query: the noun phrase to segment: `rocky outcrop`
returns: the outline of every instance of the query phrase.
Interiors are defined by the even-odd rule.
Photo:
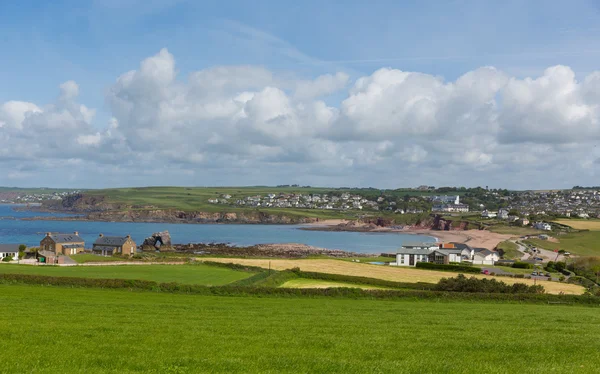
[[[174,250],[173,247],[170,234],[168,230],[160,232],[153,233],[150,237],[145,239],[142,245],[142,250],[158,250],[163,251],[170,250]]]

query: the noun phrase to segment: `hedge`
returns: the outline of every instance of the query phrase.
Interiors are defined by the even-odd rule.
[[[425,262],[416,262],[416,268],[429,269],[448,271],[458,272],[473,273],[481,273],[481,269],[477,267],[468,266],[462,265],[452,265],[440,264]]]
[[[429,290],[435,287],[433,283],[418,282],[416,283],[398,282],[359,276],[353,276],[337,274],[312,272],[305,272],[296,268],[291,270],[300,278],[324,280],[357,284],[377,286],[400,289],[412,289]]]
[[[600,306],[600,297],[589,295],[517,294],[505,293],[465,292],[432,291],[428,290],[365,290],[357,288],[338,288],[316,289],[284,288],[228,286],[215,287],[172,283],[160,283],[149,281],[114,279],[101,279],[66,277],[55,277],[19,274],[0,274],[0,284],[26,284],[73,287],[125,289],[157,292],[223,296],[287,297],[335,297],[398,300],[419,300],[423,299],[445,301],[474,301],[546,303],[577,304]]]
[[[532,285],[530,286],[523,283],[516,283],[509,285],[501,281],[494,279],[479,279],[474,277],[468,278],[462,274],[460,274],[456,277],[452,278],[442,278],[434,288],[434,290],[439,291],[464,292],[500,293],[521,294],[541,294],[545,292],[543,285]]]
[[[534,268],[533,267],[533,265],[529,263],[525,262],[514,262],[516,263],[512,264],[512,268],[530,269]]]
[[[243,265],[235,263],[226,263],[211,261],[198,261],[197,264],[207,265],[212,266],[226,268],[239,271],[254,272],[262,272],[266,270],[266,269],[260,267],[254,266]]]

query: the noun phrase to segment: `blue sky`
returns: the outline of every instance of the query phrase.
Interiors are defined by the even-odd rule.
[[[296,81],[309,81],[323,75],[341,73],[348,75],[346,89],[327,89],[315,99],[338,111],[344,118],[344,100],[351,96],[352,88],[361,77],[370,77],[381,68],[418,73],[452,82],[467,73],[491,65],[511,79],[522,80],[540,78],[548,67],[559,65],[569,67],[579,84],[597,70],[600,59],[600,1],[516,1],[494,2],[470,1],[301,1],[216,1],[154,0],[44,1],[0,2],[0,41],[2,48],[0,76],[0,103],[15,101],[31,103],[42,109],[50,104],[57,109],[58,86],[67,81],[75,81],[78,87],[77,103],[96,110],[86,131],[105,131],[112,118],[116,118],[123,133],[123,146],[134,148],[132,136],[141,126],[115,114],[115,104],[107,98],[119,76],[131,70],[139,70],[141,62],[165,48],[175,61],[176,81],[184,84],[191,73],[217,67],[248,66],[266,69],[277,78],[278,84],[250,85],[257,91],[273,86],[292,96]],[[472,185],[496,178],[497,182],[524,188],[530,187],[521,179],[512,182],[501,176],[510,166],[499,158],[497,168],[490,171],[457,166],[470,180],[428,169],[421,174],[414,170],[402,170],[420,180],[411,181],[390,178],[380,181],[387,186],[441,183]],[[306,172],[307,183],[344,184],[365,184],[373,179],[356,161],[349,165],[348,176],[323,174],[321,165],[298,162],[293,170]],[[253,165],[255,171],[284,169],[266,177],[265,183],[278,183],[288,177],[290,154],[300,155],[301,150],[278,145],[282,162],[252,156],[256,149],[235,161]],[[202,176],[229,184],[250,184],[255,178],[228,178],[209,170],[211,166],[198,161],[186,171],[171,176],[172,184],[201,184]],[[8,174],[16,167],[15,179],[0,179],[0,184],[37,184],[35,166],[11,163],[4,166]],[[99,182],[85,176],[85,170],[100,168],[91,155],[70,156],[71,162],[82,166],[81,181],[68,181],[82,188]],[[387,139],[398,152],[416,144],[423,148],[436,147],[435,143],[422,143],[418,137],[408,145],[390,138],[363,146],[366,153],[378,151]],[[532,184],[582,184],[596,175],[582,173],[573,176],[582,180],[544,179]],[[326,143],[319,146],[341,147],[330,155],[343,161],[356,157],[341,149],[357,148],[357,144]],[[216,121],[206,123],[195,118],[182,121],[196,129],[200,126],[212,129]],[[590,115],[589,124],[573,123],[557,124],[557,129],[571,126],[595,126],[595,112]],[[593,111],[596,98],[582,94],[581,99]],[[155,179],[139,174],[134,183],[152,184]],[[331,142],[327,136],[310,134],[308,138]],[[503,107],[502,88],[498,91],[496,106]],[[156,154],[166,169],[173,167],[163,156]],[[415,133],[409,131],[395,135],[405,140]],[[528,138],[532,147],[547,145]],[[138,169],[148,159],[139,162],[129,166]],[[241,88],[230,97],[249,90]],[[215,157],[205,153],[197,159]],[[378,120],[373,119],[376,133]]]

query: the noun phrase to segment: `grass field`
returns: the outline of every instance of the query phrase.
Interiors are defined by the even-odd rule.
[[[543,233],[542,231],[528,227],[523,227],[503,225],[493,225],[488,228],[489,231],[501,234],[506,234],[518,236],[527,235],[535,235]]]
[[[288,288],[331,288],[344,287],[366,289],[390,289],[390,288],[367,285],[354,284],[350,283],[332,281],[313,279],[298,278],[286,282],[279,287]]]
[[[523,253],[518,250],[518,245],[515,243],[511,241],[503,241],[497,245],[497,249],[503,251],[503,258],[508,259],[512,259],[516,260],[520,259],[523,255]]]
[[[600,313],[593,307],[462,302],[396,301],[308,298],[281,299],[273,298],[200,296],[107,290],[8,285],[0,285],[0,355],[3,373],[195,373],[199,372],[326,373],[378,372],[383,373],[502,373],[513,372],[550,373],[594,373],[600,365],[596,339],[600,333]],[[49,352],[49,345],[60,350]]]
[[[346,261],[321,259],[313,260],[308,259],[304,260],[280,260],[258,259],[226,258],[203,258],[203,260],[213,261],[227,263],[237,263],[245,265],[256,266],[268,268],[270,263],[273,270],[284,270],[299,267],[302,271],[328,273],[375,278],[393,281],[415,283],[419,282],[436,283],[442,278],[446,278],[456,276],[456,273],[441,271],[436,271],[410,268],[374,265],[355,263]],[[541,283],[545,288],[546,292],[551,293],[580,294],[584,292],[584,288],[580,286],[571,284],[545,281]],[[533,286],[534,281],[530,279],[516,279],[504,277],[498,279],[508,284],[517,283],[525,283]],[[484,278],[489,276],[476,274],[473,276]]]
[[[534,238],[526,240],[527,243],[548,250],[561,249],[580,256],[600,256],[600,231],[583,231],[581,232],[576,232],[558,236],[557,235],[558,243]]]
[[[554,222],[571,227],[578,230],[583,230],[600,231],[600,220],[594,219],[587,220],[579,219],[562,219],[554,221]]]
[[[222,285],[250,277],[253,273],[232,270],[225,268],[203,265],[130,265],[108,266],[78,266],[68,267],[46,266],[16,265],[4,264],[0,266],[0,273],[27,274],[35,275],[56,276],[114,279],[132,279],[147,280],[159,282],[175,282],[187,284],[214,285]]]
[[[109,256],[100,256],[92,254],[88,254],[82,253],[83,254],[70,255],[69,257],[73,259],[75,261],[79,263],[94,262],[115,262],[124,261],[124,258],[121,258]]]

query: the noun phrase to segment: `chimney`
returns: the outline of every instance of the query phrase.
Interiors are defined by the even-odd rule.
[[[131,235],[127,235],[127,238],[130,239],[131,239]]]
[[[103,237],[103,234],[101,233],[100,232],[99,237]]]
[[[78,232],[76,231],[75,230],[74,235],[78,236]]]
[[[48,237],[51,236],[51,232],[46,232],[46,236]]]

